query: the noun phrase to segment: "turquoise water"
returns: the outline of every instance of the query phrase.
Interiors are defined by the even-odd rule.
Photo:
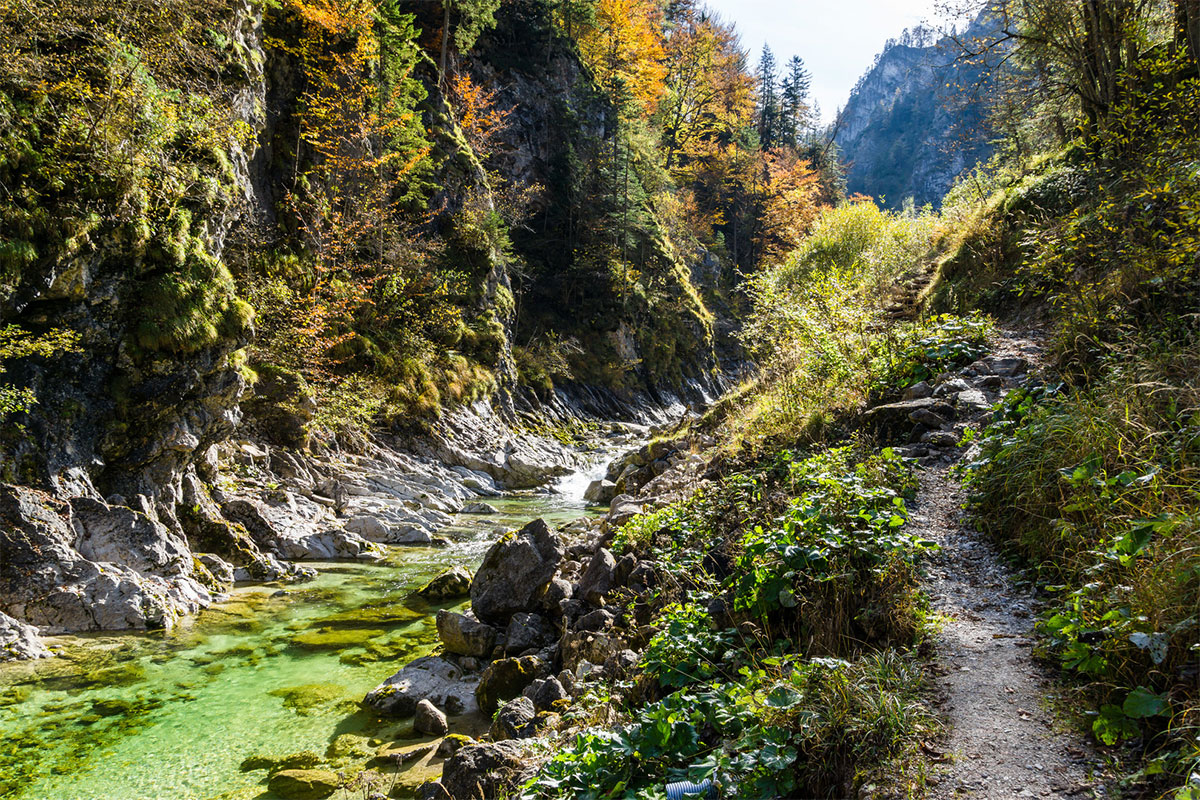
[[[311,750],[328,767],[355,774],[379,745],[405,735],[404,723],[377,720],[357,709],[362,695],[413,658],[435,649],[434,607],[408,595],[448,565],[475,567],[500,528],[517,526],[538,516],[560,523],[583,514],[580,503],[564,496],[531,496],[493,501],[501,515],[461,518],[443,533],[454,542],[447,548],[393,548],[385,562],[374,564],[312,564],[320,573],[314,582],[289,586],[269,585],[236,590],[228,601],[209,609],[170,632],[60,637],[49,643],[64,652],[60,657],[30,664],[0,665],[0,797],[69,800],[221,800],[267,797],[264,770],[240,771],[248,756],[280,757]]]

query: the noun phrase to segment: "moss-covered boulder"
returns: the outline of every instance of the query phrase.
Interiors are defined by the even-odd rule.
[[[502,702],[518,697],[539,675],[545,663],[535,655],[523,657],[499,659],[491,663],[484,671],[475,692],[476,699],[481,711],[488,715],[492,715]]]
[[[322,800],[334,794],[340,786],[340,781],[336,773],[324,770],[306,769],[288,769],[275,773],[268,782],[268,790],[286,800]]]
[[[472,577],[470,572],[462,567],[455,567],[444,571],[432,579],[415,593],[419,596],[434,602],[467,597],[470,591]]]

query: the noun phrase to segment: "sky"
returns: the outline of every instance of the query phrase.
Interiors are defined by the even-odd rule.
[[[727,21],[733,21],[750,56],[751,67],[756,69],[764,42],[768,44],[781,66],[795,54],[802,58],[812,76],[811,96],[819,103],[824,121],[831,121],[837,109],[845,103],[850,91],[888,39],[898,37],[904,29],[924,21],[935,21],[935,0],[706,0],[706,5]]]

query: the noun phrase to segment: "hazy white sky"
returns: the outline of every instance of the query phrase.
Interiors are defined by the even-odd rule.
[[[764,42],[770,46],[780,65],[796,54],[804,60],[812,76],[812,96],[819,103],[825,121],[831,120],[837,108],[845,103],[851,89],[889,38],[897,37],[905,29],[925,20],[933,21],[935,0],[706,0],[707,5],[724,19],[734,21],[744,48],[750,52],[751,67],[756,67]]]

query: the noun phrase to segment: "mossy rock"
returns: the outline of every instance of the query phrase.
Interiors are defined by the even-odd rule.
[[[343,702],[347,699],[346,690],[337,684],[307,684],[293,687],[288,687],[271,691],[269,695],[283,698],[283,706],[305,716],[311,715],[318,710]]]
[[[487,715],[492,715],[502,702],[515,698],[537,677],[544,662],[536,656],[522,656],[524,657],[499,659],[491,663],[484,671],[475,692],[476,699],[482,712]]]
[[[297,634],[291,638],[291,645],[304,650],[315,651],[337,650],[363,646],[372,640],[386,635],[386,631],[374,628],[332,629],[324,629],[312,630]]]
[[[312,751],[302,751],[294,754],[282,756],[255,754],[244,759],[239,768],[242,772],[261,770],[267,770],[273,773],[285,770],[307,770],[323,763],[323,759],[316,753]]]
[[[145,668],[138,663],[123,663],[115,666],[87,671],[82,677],[84,682],[89,685],[96,686],[127,687],[146,680]]]
[[[334,794],[340,786],[340,780],[337,774],[329,771],[309,769],[286,769],[272,775],[268,783],[268,790],[286,800],[322,800]]]
[[[422,613],[398,604],[381,607],[366,607],[333,615],[319,619],[314,624],[323,628],[332,628],[344,630],[363,629],[385,629],[406,625],[423,617]]]
[[[333,759],[365,759],[373,756],[373,748],[370,747],[368,738],[363,736],[350,733],[337,735],[327,748],[326,757]]]

